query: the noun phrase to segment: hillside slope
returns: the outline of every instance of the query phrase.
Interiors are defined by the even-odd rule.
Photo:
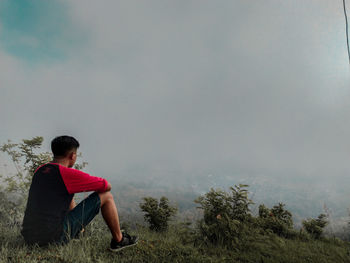
[[[317,263],[342,262],[350,262],[350,243],[335,239],[310,240],[306,241],[299,239],[284,239],[272,233],[250,237],[237,249],[227,249],[197,242],[192,230],[183,224],[173,224],[168,232],[160,233],[151,232],[146,227],[140,226],[130,232],[139,234],[140,240],[137,246],[115,253],[107,251],[110,240],[110,235],[100,216],[87,228],[83,236],[78,240],[74,240],[64,246],[51,246],[44,248],[26,246],[20,236],[19,229],[0,226],[0,262],[50,262],[71,263],[80,262],[84,263],[101,262],[277,262],[313,262]]]

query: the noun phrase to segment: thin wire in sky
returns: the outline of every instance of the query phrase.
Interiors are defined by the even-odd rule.
[[[348,20],[347,16],[346,7],[345,0],[343,0],[343,5],[345,18],[346,26],[346,33],[347,47],[348,53],[349,63],[350,65],[350,52],[349,43],[348,28]]]

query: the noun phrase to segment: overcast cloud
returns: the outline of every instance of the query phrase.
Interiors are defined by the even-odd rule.
[[[350,141],[350,82],[345,37],[345,26],[341,1],[318,0],[252,1],[196,1],[52,1],[56,7],[36,5],[21,10],[28,16],[21,16],[13,11],[17,1],[5,1],[0,7],[1,12],[14,12],[13,17],[0,17],[0,138],[2,142],[40,135],[45,137],[47,151],[49,142],[55,135],[68,134],[75,136],[81,143],[81,149],[92,173],[109,178],[122,176],[136,167],[151,171],[163,172],[176,171],[186,176],[195,173],[207,174],[222,170],[232,171],[232,175],[253,175],[339,177],[349,175]]]

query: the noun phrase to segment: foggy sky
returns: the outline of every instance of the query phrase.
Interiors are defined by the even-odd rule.
[[[350,172],[350,106],[350,87],[349,68],[346,50],[345,25],[341,1],[316,0],[254,1],[196,1],[52,1],[54,6],[39,4],[24,8],[20,13],[14,5],[19,1],[5,1],[0,6],[0,12],[14,15],[0,16],[0,139],[2,143],[8,139],[17,140],[41,135],[45,138],[44,149],[49,150],[49,142],[53,137],[64,134],[75,136],[80,142],[84,160],[89,162],[88,171],[95,175],[110,178],[122,177],[134,169],[160,172],[165,175],[175,172],[185,175],[214,173],[221,170],[232,171],[232,175],[314,176],[318,178],[347,176]]]

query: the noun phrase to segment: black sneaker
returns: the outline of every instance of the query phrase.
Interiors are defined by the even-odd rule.
[[[138,237],[136,236],[131,236],[124,232],[122,232],[122,236],[123,234],[122,241],[118,242],[112,238],[109,250],[113,252],[115,252],[124,249],[124,248],[136,245],[138,241]]]

